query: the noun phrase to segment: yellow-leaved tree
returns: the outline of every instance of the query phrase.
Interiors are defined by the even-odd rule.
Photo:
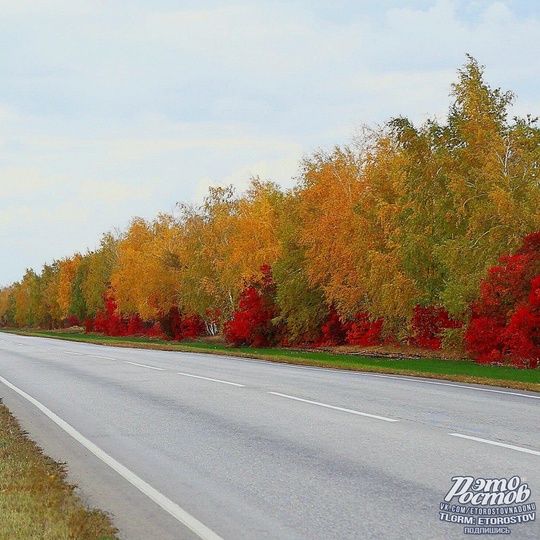
[[[301,245],[305,247],[306,270],[310,285],[322,288],[327,303],[334,305],[341,315],[353,315],[360,307],[364,299],[365,258],[370,239],[359,233],[363,230],[365,217],[355,209],[366,187],[362,177],[362,157],[356,154],[349,148],[337,148],[331,153],[319,152],[305,160],[298,193],[301,224],[299,238]]]
[[[445,284],[441,293],[443,304],[455,315],[462,315],[478,294],[480,281],[486,274],[487,269],[495,264],[501,254],[515,251],[526,234],[540,230],[540,192],[538,186],[538,164],[540,160],[540,133],[532,120],[517,120],[512,124],[507,121],[508,109],[513,99],[512,93],[493,89],[483,79],[483,68],[470,56],[469,61],[459,72],[459,80],[453,87],[454,102],[450,110],[448,122],[441,139],[444,168],[452,198],[452,206],[448,221],[452,232],[436,251],[436,255],[446,268]]]
[[[161,214],[152,223],[138,217],[132,220],[129,229],[119,242],[117,248],[117,259],[110,278],[112,290],[119,309],[123,315],[139,314],[142,319],[152,319],[169,310],[176,302],[176,294],[178,279],[177,274],[179,258],[175,250],[176,224],[171,215]]]

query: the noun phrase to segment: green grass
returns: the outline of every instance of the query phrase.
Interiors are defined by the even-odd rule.
[[[118,346],[132,346],[155,349],[176,351],[207,352],[225,355],[257,358],[272,361],[333,368],[435,378],[464,382],[469,382],[509,387],[536,391],[540,391],[540,369],[526,370],[505,366],[480,365],[468,360],[451,360],[436,358],[393,358],[362,356],[354,354],[337,354],[278,348],[234,348],[219,344],[200,342],[184,342],[180,343],[136,337],[113,337],[98,335],[77,334],[41,331],[23,332],[40,336]]]
[[[14,418],[0,400],[0,539],[19,540],[71,540],[75,539],[96,540],[117,540],[116,531],[107,515],[100,511],[87,509],[74,492],[75,487],[65,482],[66,472],[62,465],[45,456],[36,444],[27,438]]]
[[[466,360],[449,360],[433,358],[420,358],[400,359],[360,356],[349,354],[335,354],[323,352],[314,352],[279,349],[234,349],[223,346],[212,345],[210,346],[203,343],[185,343],[184,347],[204,352],[210,349],[214,351],[228,354],[247,353],[256,357],[262,357],[271,359],[288,360],[295,364],[299,360],[306,361],[310,364],[345,369],[362,370],[372,368],[386,369],[398,373],[409,373],[432,375],[466,376],[474,378],[481,378],[540,384],[540,370],[522,370],[511,367],[482,365]]]

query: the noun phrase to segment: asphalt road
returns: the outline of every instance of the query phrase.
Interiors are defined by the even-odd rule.
[[[115,348],[0,333],[0,396],[48,455],[68,463],[71,481],[75,481],[88,502],[112,513],[123,538],[135,540],[200,538],[249,539],[423,539],[468,538],[463,527],[509,527],[512,538],[540,538],[540,527],[532,503],[540,504],[540,395],[522,391],[411,378],[320,369],[209,355]],[[509,480],[504,508],[529,505],[518,513],[522,522],[508,524],[509,514],[458,514],[456,496],[441,511],[441,504],[458,477]],[[463,479],[463,502],[476,494],[478,503],[484,492],[467,490]],[[500,508],[500,504],[476,505],[473,512]]]

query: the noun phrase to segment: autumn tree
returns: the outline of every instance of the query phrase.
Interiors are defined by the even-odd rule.
[[[365,187],[355,206],[355,210],[362,218],[362,227],[357,233],[369,241],[363,263],[365,275],[363,284],[365,299],[360,312],[368,312],[373,320],[384,319],[384,332],[387,338],[403,339],[406,324],[418,295],[418,290],[414,281],[404,268],[403,255],[400,251],[401,243],[400,233],[401,229],[400,214],[402,212],[405,176],[404,156],[390,128],[386,126],[373,132],[365,143],[363,178]]]
[[[60,271],[59,263],[55,261],[51,264],[45,264],[39,277],[39,284],[41,293],[40,298],[41,305],[40,312],[41,326],[48,328],[55,328],[60,326],[63,316],[62,311],[58,302],[58,298]]]
[[[98,249],[44,266],[40,274],[29,269],[20,282],[0,292],[0,320],[5,324],[53,326],[70,317],[93,319],[111,332],[144,332],[152,319],[159,322],[155,335],[195,335],[205,325],[207,331],[215,334],[226,320],[251,321],[249,313],[263,313],[260,292],[254,284],[246,285],[262,266],[273,267],[273,307],[271,325],[289,329],[285,342],[351,342],[364,345],[389,340],[435,348],[462,338],[476,301],[481,297],[502,253],[514,253],[523,237],[540,230],[540,195],[538,173],[540,166],[540,131],[535,118],[507,119],[514,95],[490,87],[484,80],[484,68],[470,56],[452,87],[452,101],[446,121],[431,119],[418,127],[402,116],[374,129],[366,129],[349,145],[316,152],[303,161],[296,187],[284,194],[275,183],[254,178],[245,194],[237,194],[232,186],[211,188],[201,204],[179,204],[173,215],[162,214],[150,221],[136,217],[122,234],[104,236]],[[529,315],[506,325],[515,329],[537,320],[534,301]],[[190,321],[190,329],[182,330],[183,321]]]
[[[14,315],[15,317],[15,296],[17,285],[13,283],[12,285],[4,287],[0,289],[0,325],[5,326],[14,326],[15,324]]]
[[[83,290],[84,284],[88,278],[89,264],[89,260],[87,256],[83,256],[77,268],[75,276],[72,284],[70,297],[71,301],[68,313],[68,320],[66,322],[68,326],[72,326],[74,324],[79,324],[87,318],[88,310]]]
[[[58,298],[57,300],[62,318],[66,318],[68,316],[70,307],[72,302],[72,297],[73,287],[76,277],[78,268],[83,257],[79,254],[75,254],[75,255],[58,261],[59,274],[58,279]]]
[[[292,190],[284,196],[279,222],[279,236],[281,248],[281,255],[275,262],[273,270],[277,286],[276,297],[276,302],[279,309],[279,321],[287,326],[288,339],[292,343],[313,342],[319,338],[320,329],[328,310],[322,289],[317,285],[311,284],[307,270],[308,262],[306,256],[306,247],[301,243],[299,235],[302,227],[301,216],[301,201],[298,190]]]
[[[237,200],[236,209],[230,220],[230,237],[226,248],[223,252],[223,266],[220,270],[220,276],[223,283],[237,294],[244,280],[258,272],[261,266],[266,265],[272,266],[281,253],[281,247],[279,239],[279,228],[281,207],[284,195],[275,183],[254,178],[246,192]]]
[[[110,232],[103,235],[101,239],[99,248],[93,251],[88,252],[85,256],[85,262],[86,272],[83,280],[80,286],[84,300],[84,304],[86,308],[87,315],[93,317],[97,312],[105,310],[105,299],[110,288],[111,284],[111,276],[118,260],[118,254],[119,236]]]
[[[279,214],[282,195],[276,184],[253,179],[249,189],[239,198],[232,187],[212,187],[201,205],[180,205],[180,226],[182,230],[182,245],[180,258],[183,262],[180,274],[179,300],[186,310],[205,316],[206,312],[216,310],[222,314],[225,320],[231,316],[246,278],[257,272],[262,264],[272,264],[280,254],[278,230]]]
[[[40,287],[39,276],[33,269],[27,269],[20,283],[16,284],[14,297],[15,303],[14,321],[18,327],[38,327],[41,321],[42,305],[42,300]]]
[[[452,199],[451,226],[454,231],[435,252],[446,268],[446,282],[441,294],[444,305],[455,315],[461,314],[478,295],[480,281],[502,253],[515,251],[524,235],[540,229],[540,193],[538,189],[538,164],[540,160],[540,132],[531,119],[510,124],[507,118],[513,94],[489,87],[483,77],[484,68],[469,56],[469,61],[459,72],[459,81],[451,87],[454,100],[441,141],[446,147],[443,165]]]
[[[466,319],[469,313],[468,306],[478,295],[479,284],[489,266],[493,265],[502,252],[515,249],[523,235],[540,229],[539,198],[537,175],[540,152],[540,134],[533,119],[517,120],[511,125],[507,120],[507,110],[513,98],[512,94],[491,89],[483,80],[483,69],[472,57],[459,73],[459,80],[452,88],[453,103],[445,126],[432,119],[417,129],[405,118],[392,119],[387,126],[387,132],[397,158],[398,168],[394,170],[396,201],[392,218],[393,228],[385,233],[386,254],[372,256],[371,272],[379,275],[380,280],[368,279],[367,289],[381,297],[388,286],[397,292],[394,296],[403,309],[410,312],[415,305],[415,315],[428,308],[436,318],[442,307],[456,319]],[[389,316],[384,304],[375,302],[372,311],[380,315]],[[380,169],[382,154],[378,153],[375,166]],[[377,195],[374,207],[381,204]],[[378,286],[369,288],[369,282],[374,282]],[[374,185],[375,176],[369,183]]]
[[[359,233],[363,228],[364,216],[354,210],[365,187],[361,176],[363,164],[350,148],[336,148],[332,153],[318,152],[304,162],[298,193],[301,224],[299,232],[299,241],[304,248],[307,261],[306,271],[311,287],[321,287],[328,305],[334,304],[341,315],[354,314],[364,297],[363,283],[365,276],[364,260],[369,247],[366,243],[366,237]]]
[[[397,188],[397,202],[395,218],[395,227],[392,235],[393,247],[405,275],[414,282],[415,295],[411,299],[411,303],[427,306],[440,305],[442,289],[447,278],[447,269],[438,256],[440,246],[455,235],[456,230],[453,218],[453,203],[449,186],[448,172],[444,165],[444,144],[441,140],[441,127],[434,121],[429,121],[419,128],[415,128],[411,122],[405,118],[395,118],[388,123],[390,137],[399,156],[399,184]]]
[[[179,213],[178,220],[182,236],[180,258],[182,262],[179,278],[179,302],[189,312],[203,314],[210,310],[217,310],[229,317],[235,307],[234,296],[235,291],[232,285],[223,281],[221,274],[225,267],[224,254],[230,241],[232,224],[231,219],[236,211],[237,199],[233,187],[223,188],[209,188],[208,194],[201,205],[189,204],[178,204]]]
[[[155,318],[161,313],[169,310],[176,303],[177,267],[179,263],[171,239],[174,234],[175,223],[172,217],[162,213],[152,223],[140,218],[135,218],[124,236],[119,242],[117,260],[111,276],[111,287],[120,312],[126,315],[139,314],[142,319]]]

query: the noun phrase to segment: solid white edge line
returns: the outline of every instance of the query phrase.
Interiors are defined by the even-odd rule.
[[[395,379],[423,384],[427,384],[447,386],[479,391],[504,394],[536,399],[540,399],[540,395],[534,395],[502,390],[498,390],[487,388],[480,388],[470,385],[466,385],[454,384],[450,382],[438,381],[428,381],[416,376],[401,377],[397,375],[376,373],[365,371],[360,371],[344,370],[330,367],[326,367],[270,362],[260,359],[251,359],[240,357],[230,357],[237,361],[256,364],[263,363],[277,369],[282,369],[293,368],[299,370],[325,371],[362,377],[371,377]],[[196,353],[198,354],[212,356],[214,353]],[[195,353],[186,353],[190,355]]]
[[[353,414],[368,417],[377,419],[389,422],[399,422],[399,419],[393,419],[377,415],[361,412],[349,409],[322,403],[280,393],[276,392],[267,392],[270,394],[294,400],[323,407]]]
[[[124,361],[124,363],[142,367],[150,369],[163,371],[166,369],[157,367],[137,363],[128,361]]]
[[[540,451],[537,451],[517,446],[499,442],[466,435],[461,434],[457,433],[449,433],[449,435],[457,437],[475,441],[506,448],[521,452],[540,456]]]
[[[512,395],[536,399],[540,399],[540,395],[536,395],[524,394],[515,392],[485,388],[480,388],[472,386],[463,385],[446,382],[430,381],[422,380],[412,376],[410,377],[406,377],[394,376],[390,374],[375,374],[366,372],[361,374],[373,377],[386,378],[409,381],[419,383],[455,387],[478,391]]]
[[[207,377],[190,374],[185,373],[181,372],[177,372],[177,374],[188,377],[205,380],[220,383],[234,386],[239,387],[245,387],[245,385],[237,383],[221,380]]]
[[[80,433],[69,424],[54,413],[40,402],[8,381],[4,378],[0,376],[0,381],[30,402],[67,433],[102,461],[109,466],[176,519],[188,528],[203,540],[223,540],[222,538],[192,516],[171,500],[162,494],[123,465],[117,461]]]

